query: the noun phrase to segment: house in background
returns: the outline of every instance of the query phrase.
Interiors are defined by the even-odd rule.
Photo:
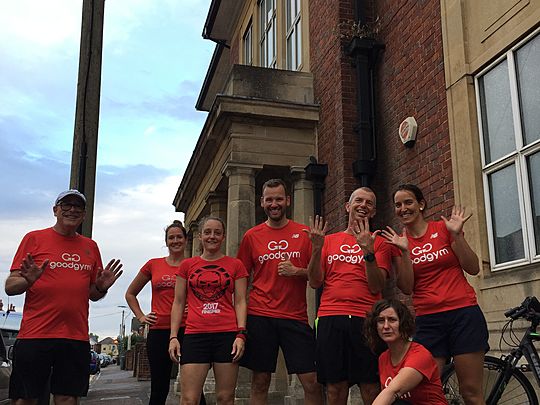
[[[453,0],[399,1],[330,0],[212,0],[202,36],[217,43],[196,107],[209,114],[173,202],[177,210],[184,212],[189,234],[189,249],[194,256],[199,246],[193,242],[197,221],[204,215],[217,215],[227,222],[226,253],[234,256],[244,232],[265,218],[259,203],[261,185],[271,177],[281,177],[289,184],[293,197],[290,217],[304,224],[313,213],[322,213],[334,231],[344,230],[347,221],[344,205],[353,189],[366,185],[374,189],[378,197],[378,212],[374,226],[397,225],[390,194],[400,183],[418,183],[427,198],[429,219],[448,214],[454,204],[464,205],[475,214],[465,225],[467,239],[480,258],[483,273],[471,280],[489,324],[492,349],[497,350],[505,310],[540,291],[540,134],[540,0],[480,0],[468,2]],[[416,141],[404,146],[397,130],[409,116],[417,122]],[[286,396],[294,390],[294,380],[287,379],[282,370],[277,382]],[[315,310],[314,298],[310,293],[310,314],[312,320]]]
[[[114,339],[110,337],[106,337],[98,343],[101,345],[101,351],[97,353],[104,353],[114,357],[114,356],[118,356],[118,343],[117,339]]]

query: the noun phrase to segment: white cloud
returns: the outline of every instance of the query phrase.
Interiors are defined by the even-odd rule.
[[[41,48],[59,46],[80,36],[80,26],[82,11],[82,0],[55,0],[45,1],[23,0],[15,1],[2,1],[0,8],[0,30],[1,34],[9,34],[10,41],[1,41],[10,43],[14,46],[24,42],[28,46],[34,45]],[[1,35],[4,39],[8,37]]]

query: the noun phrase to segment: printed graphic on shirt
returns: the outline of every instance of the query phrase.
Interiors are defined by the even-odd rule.
[[[349,245],[351,244],[342,244],[339,248],[340,253],[332,254],[327,256],[327,262],[329,266],[334,262],[342,262],[354,264],[360,264],[363,260],[363,254],[361,249],[358,244]]]
[[[425,262],[432,262],[439,259],[441,257],[449,254],[448,248],[444,247],[437,250],[433,250],[433,245],[430,243],[426,243],[422,246],[418,246],[414,247],[411,251],[412,259],[412,264],[417,264]],[[435,237],[431,236],[432,239],[434,239],[438,236],[434,233]]]
[[[232,279],[226,270],[218,265],[210,264],[211,265],[206,265],[194,271],[189,277],[189,286],[194,295],[200,300],[204,302],[216,301],[221,298],[232,283]]]
[[[287,251],[289,248],[289,243],[283,239],[278,241],[272,240],[268,243],[266,252],[258,256],[258,260],[260,265],[269,260],[276,260],[285,261],[295,259],[300,259],[300,251],[296,250],[291,251]],[[292,234],[293,239],[295,236],[298,238],[300,234]]]
[[[155,284],[155,288],[158,289],[171,288],[175,289],[176,279],[176,275],[171,275],[165,274],[161,276],[161,280],[157,281]]]
[[[410,399],[412,395],[411,394],[410,392],[407,392],[399,396],[399,398],[405,400]],[[391,376],[390,377],[389,375],[384,384],[384,386],[386,389],[391,382],[393,380]]]
[[[92,264],[81,262],[81,257],[78,253],[63,252],[60,256],[60,260],[54,261],[50,261],[48,266],[51,270],[60,269],[71,269],[75,271],[92,271],[93,269]]]

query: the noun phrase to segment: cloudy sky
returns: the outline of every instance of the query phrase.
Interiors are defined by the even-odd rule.
[[[106,0],[105,12],[101,101],[96,199],[93,237],[100,246],[104,262],[114,257],[122,258],[125,273],[104,300],[91,304],[90,331],[104,337],[118,335],[125,289],[140,267],[151,257],[166,256],[163,228],[174,219],[183,218],[173,210],[172,201],[206,116],[194,108],[214,48],[213,43],[202,39],[201,34],[209,5],[209,0]],[[54,0],[43,2],[32,0],[0,1],[0,138],[0,281],[3,285],[19,242],[26,232],[51,226],[54,222],[51,208],[57,193],[68,188],[73,135],[79,52],[82,0]],[[0,294],[4,304],[13,303],[20,311],[24,296],[6,297],[2,287]],[[139,296],[143,309],[150,310],[150,290],[148,286]]]

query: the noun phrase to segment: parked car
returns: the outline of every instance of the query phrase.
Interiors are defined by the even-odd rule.
[[[10,400],[8,399],[9,381],[12,369],[11,352],[17,336],[22,318],[22,314],[15,312],[9,312],[0,311],[0,405],[9,404]]]
[[[90,350],[90,374],[92,375],[97,374],[100,370],[101,366],[100,357],[94,350]]]

